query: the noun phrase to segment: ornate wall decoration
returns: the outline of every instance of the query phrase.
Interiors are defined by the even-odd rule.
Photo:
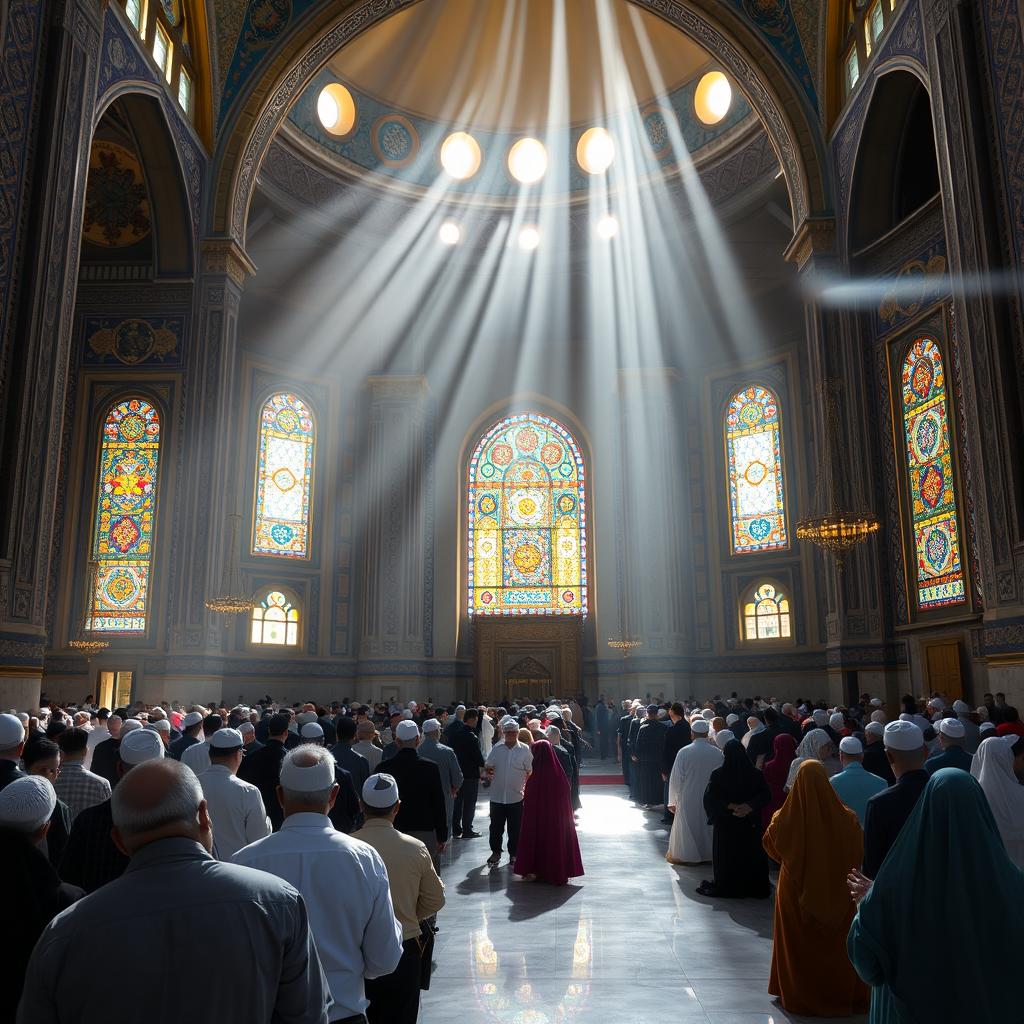
[[[113,317],[86,317],[83,330],[85,341],[83,360],[86,364],[135,366],[149,364],[180,365],[182,360],[180,344],[184,333],[184,316],[169,317],[136,317],[125,319]]]
[[[907,261],[897,272],[891,287],[885,292],[877,310],[878,326],[875,333],[883,334],[917,315],[920,311],[933,303],[948,291],[948,280],[945,276],[946,258],[941,252],[935,251],[925,258]],[[944,242],[935,246],[936,250],[945,248]]]
[[[799,83],[811,106],[817,111],[818,101],[814,79],[808,64],[789,0],[731,0],[732,5],[739,9],[753,25],[760,30],[783,64]]]
[[[141,163],[137,155],[121,145],[102,139],[94,139],[91,149],[83,226],[83,236],[86,241],[105,248],[118,248],[135,244],[149,236],[152,229],[150,206]]]

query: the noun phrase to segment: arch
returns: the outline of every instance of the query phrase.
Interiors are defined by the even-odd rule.
[[[272,393],[263,403],[259,415],[251,555],[309,559],[312,524],[312,509],[316,436],[316,420],[311,406],[291,390]]]
[[[555,419],[536,412],[523,412],[501,418],[482,434],[470,458],[467,470],[467,609],[469,615],[587,615],[589,604],[588,578],[586,468],[580,448],[570,431]]]
[[[234,238],[244,249],[247,216],[259,168],[274,135],[297,96],[332,54],[370,27],[417,0],[390,0],[380,4],[355,6],[338,15],[330,5],[322,5],[295,26],[262,71],[251,78],[255,82],[226,120],[214,169],[214,186],[210,209],[209,234]],[[830,208],[828,174],[820,126],[807,98],[762,36],[744,21],[740,13],[712,0],[683,0],[669,4],[659,0],[632,0],[701,43],[733,78],[763,122],[785,173],[795,225]]]
[[[265,586],[258,592],[249,619],[249,644],[254,646],[300,647],[301,613],[297,599],[289,588],[279,585]]]
[[[740,609],[741,636],[744,642],[771,641],[787,641],[793,638],[793,626],[790,600],[775,580],[763,579],[747,589],[741,598]]]
[[[724,428],[731,554],[737,554],[785,549],[789,547],[787,520],[780,403],[774,391],[760,384],[750,384],[738,390],[730,398],[724,415]]]
[[[91,556],[98,565],[87,616],[88,629],[99,632],[142,633],[146,630],[151,591],[152,563],[157,510],[161,420],[156,404],[147,397],[139,395],[117,399],[105,408],[96,477]]]

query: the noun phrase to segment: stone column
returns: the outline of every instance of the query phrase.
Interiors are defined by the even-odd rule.
[[[0,704],[22,708],[37,705],[48,622],[47,590],[55,549],[54,532],[57,508],[62,499],[57,489],[71,352],[73,314],[93,114],[100,35],[100,4],[87,0],[53,5],[41,47],[47,61],[45,104],[36,114],[35,154],[30,163],[32,181],[44,184],[31,200],[27,222],[29,243],[21,254],[23,280],[11,320],[19,326],[6,337],[17,339],[18,357],[3,361],[9,369],[1,395],[7,427],[0,456],[0,699]]]

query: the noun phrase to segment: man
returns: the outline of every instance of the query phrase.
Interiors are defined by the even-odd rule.
[[[631,759],[628,750],[628,734],[633,718],[633,713],[630,701],[624,699],[621,704],[623,713],[619,719],[616,732],[617,740],[617,757],[621,765],[624,785],[631,789],[631,779],[630,775]]]
[[[446,847],[449,835],[449,821],[440,772],[436,764],[418,756],[417,749],[421,741],[419,729],[413,721],[406,719],[396,723],[396,753],[393,758],[380,760],[380,774],[389,774],[395,778],[400,790],[405,796],[395,822],[396,828],[419,839],[424,843],[434,859],[435,868],[439,868],[439,856]]]
[[[189,1019],[201,1024],[231,1020],[286,1021],[296,1024],[323,1024],[331,1001],[311,936],[302,899],[292,887],[262,873],[211,860],[212,827],[199,784],[191,770],[167,757],[133,768],[115,790],[112,800],[113,841],[130,864],[123,876],[61,914],[47,927],[32,954],[18,1016],[19,1024],[47,1024],[68,1019],[67,993],[88,992],[95,979],[95,949],[118,949],[119,964],[138,993],[166,993],[169,979],[202,978],[215,963],[246,975],[243,985],[212,986],[187,1012]],[[139,1018],[138,1006],[114,1005],[107,1000],[78,999],[72,1014],[79,1024],[101,1024]],[[160,742],[149,730],[135,734]]]
[[[608,755],[609,710],[602,694],[598,700],[594,710],[594,725],[596,737],[597,756],[602,760],[606,759]]]
[[[243,739],[243,757],[260,749],[265,745],[256,740],[255,735],[255,725],[250,721],[244,721],[239,726],[239,731]]]
[[[90,770],[94,750],[100,744],[117,735],[121,722],[120,718],[116,716],[116,726],[112,726],[110,710],[102,707],[97,713],[94,727],[88,734],[88,743],[86,755],[82,763],[85,770]]]
[[[709,741],[710,723],[702,718],[695,718],[691,724],[692,742],[678,751],[669,780],[668,807],[674,816],[667,858],[672,863],[698,864],[712,859],[712,829],[703,805],[703,796],[712,772],[723,764],[724,757],[720,750]]]
[[[962,746],[965,753],[969,755],[976,753],[980,740],[979,726],[969,705],[961,699],[956,699],[953,704],[953,709],[956,713],[957,719],[964,729],[964,735]]]
[[[209,741],[210,767],[198,777],[207,805],[212,823],[217,857],[221,860],[230,860],[237,851],[249,844],[270,834],[272,830],[259,790],[253,785],[238,778],[237,773],[243,759],[243,740],[240,731],[226,727],[213,734]]]
[[[275,831],[281,827],[283,812],[276,797],[280,767],[286,753],[285,743],[287,738],[290,718],[287,714],[280,713],[270,716],[268,723],[268,737],[263,748],[245,756],[236,777],[255,786],[260,792],[266,812]]]
[[[361,792],[363,785],[371,772],[367,758],[352,749],[357,733],[357,726],[352,717],[339,717],[335,725],[337,740],[331,751],[338,765],[350,773],[356,792]]]
[[[802,732],[800,716],[796,707],[791,703],[786,702],[782,706],[781,713],[778,723],[780,730],[789,733],[798,743],[802,738]]]
[[[937,724],[937,730],[941,752],[928,758],[925,764],[925,769],[929,775],[942,768],[952,767],[971,772],[973,757],[965,748],[966,740],[966,730],[963,722],[953,718],[944,718]]]
[[[170,745],[168,753],[171,758],[180,760],[184,752],[191,746],[201,742],[199,735],[203,727],[203,715],[197,711],[189,711],[182,720],[182,735]]]
[[[453,818],[454,800],[463,782],[463,774],[456,755],[452,748],[440,742],[441,725],[438,719],[432,717],[424,722],[422,728],[422,740],[418,750],[419,757],[437,764],[441,778],[442,788],[444,794],[447,820],[451,825]],[[464,730],[464,726],[460,721],[460,728]]]
[[[329,813],[330,818],[336,829],[347,834],[351,834],[362,825],[362,817],[357,793],[351,773],[335,761],[335,780],[339,787],[339,793]],[[326,747],[326,738],[318,721],[308,721],[300,727],[300,739],[302,745],[311,744]]]
[[[889,759],[886,755],[883,741],[885,728],[885,724],[875,721],[871,721],[865,725],[864,731],[865,737],[865,746],[862,763],[865,770],[883,779],[889,787],[896,782]]]
[[[370,845],[380,856],[387,870],[391,899],[402,934],[403,952],[398,965],[392,973],[366,982],[365,991],[370,1004],[367,1013],[369,1024],[415,1024],[418,1015],[421,978],[425,968],[429,968],[429,960],[432,944],[432,932],[429,922],[445,904],[444,888],[428,851],[422,842],[395,829],[394,822],[400,807],[399,788],[390,775],[375,774],[368,779],[361,791],[365,825],[354,837]]]
[[[204,718],[202,724],[203,742],[191,745],[182,752],[180,759],[183,763],[188,765],[198,777],[210,767],[209,741],[215,733],[224,727],[224,719],[220,714],[212,713]]]
[[[519,725],[511,716],[501,719],[500,728],[503,742],[494,745],[485,762],[485,767],[489,781],[490,817],[489,838],[491,853],[487,863],[494,867],[500,862],[503,836],[507,827],[510,863],[514,861],[522,818],[522,803],[526,782],[532,770],[532,756],[528,746],[518,740]]]
[[[0,714],[0,789],[16,779],[25,776],[17,765],[24,751],[26,734],[24,726],[17,715]]]
[[[452,748],[456,756],[463,779],[454,801],[452,826],[453,834],[456,838],[470,839],[481,835],[473,829],[480,780],[485,763],[476,731],[480,713],[477,708],[468,708],[465,713],[462,728],[454,732],[452,738]]]
[[[775,737],[782,731],[780,724],[780,714],[774,707],[768,706],[763,710],[763,724],[758,728],[751,728],[745,743],[749,759],[759,769],[763,769],[764,763],[772,757]]]
[[[839,746],[839,757],[842,770],[829,780],[844,804],[856,813],[862,828],[864,827],[868,801],[877,794],[887,789],[887,783],[879,777],[865,770],[862,763],[864,750],[863,746],[859,740],[851,736],[841,738]]]
[[[108,738],[102,740],[94,746],[89,755],[88,766],[89,770],[108,781],[112,788],[116,785],[117,780],[118,752],[120,738],[123,732],[123,718],[114,712],[107,720],[107,729],[110,734]]]
[[[376,733],[376,729],[373,722],[364,714],[362,718],[357,717],[356,726],[356,740],[351,749],[366,759],[370,773],[375,773],[382,757],[382,750],[372,742]]]
[[[636,742],[639,731],[646,720],[646,715],[644,707],[639,701],[634,701],[632,707],[633,717],[628,729],[626,748],[631,762],[630,771],[630,795],[632,799],[637,800],[641,775],[638,765],[638,755],[636,749]]]
[[[450,715],[448,709],[443,709],[439,711],[436,717],[440,724],[442,740],[444,744],[451,746],[453,737],[465,726],[465,716],[467,709],[465,705],[460,704],[456,706],[454,715]]]
[[[61,755],[61,770],[53,784],[58,798],[68,806],[72,823],[81,811],[108,800],[111,795],[111,786],[107,780],[87,770],[84,765],[88,752],[88,744],[91,734],[80,728],[74,728],[60,733],[57,742]]]
[[[668,726],[658,717],[659,707],[651,703],[646,709],[647,715],[637,734],[633,759],[634,767],[638,769],[638,781],[635,798],[642,808],[650,809],[663,803],[664,797],[664,785],[661,775],[661,762]]]
[[[328,1019],[332,1021],[359,1020],[369,1005],[364,993],[364,979],[390,974],[398,966],[402,953],[402,932],[394,914],[384,862],[373,848],[336,830],[328,815],[338,793],[333,756],[324,747],[306,743],[287,753],[280,767],[277,797],[285,813],[280,831],[241,850],[233,857],[235,863],[274,874],[290,883],[302,894],[309,912],[310,925],[334,1002]]]

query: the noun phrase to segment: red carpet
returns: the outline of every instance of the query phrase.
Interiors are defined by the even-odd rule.
[[[607,775],[580,775],[580,785],[623,785],[623,780],[621,774]]]

